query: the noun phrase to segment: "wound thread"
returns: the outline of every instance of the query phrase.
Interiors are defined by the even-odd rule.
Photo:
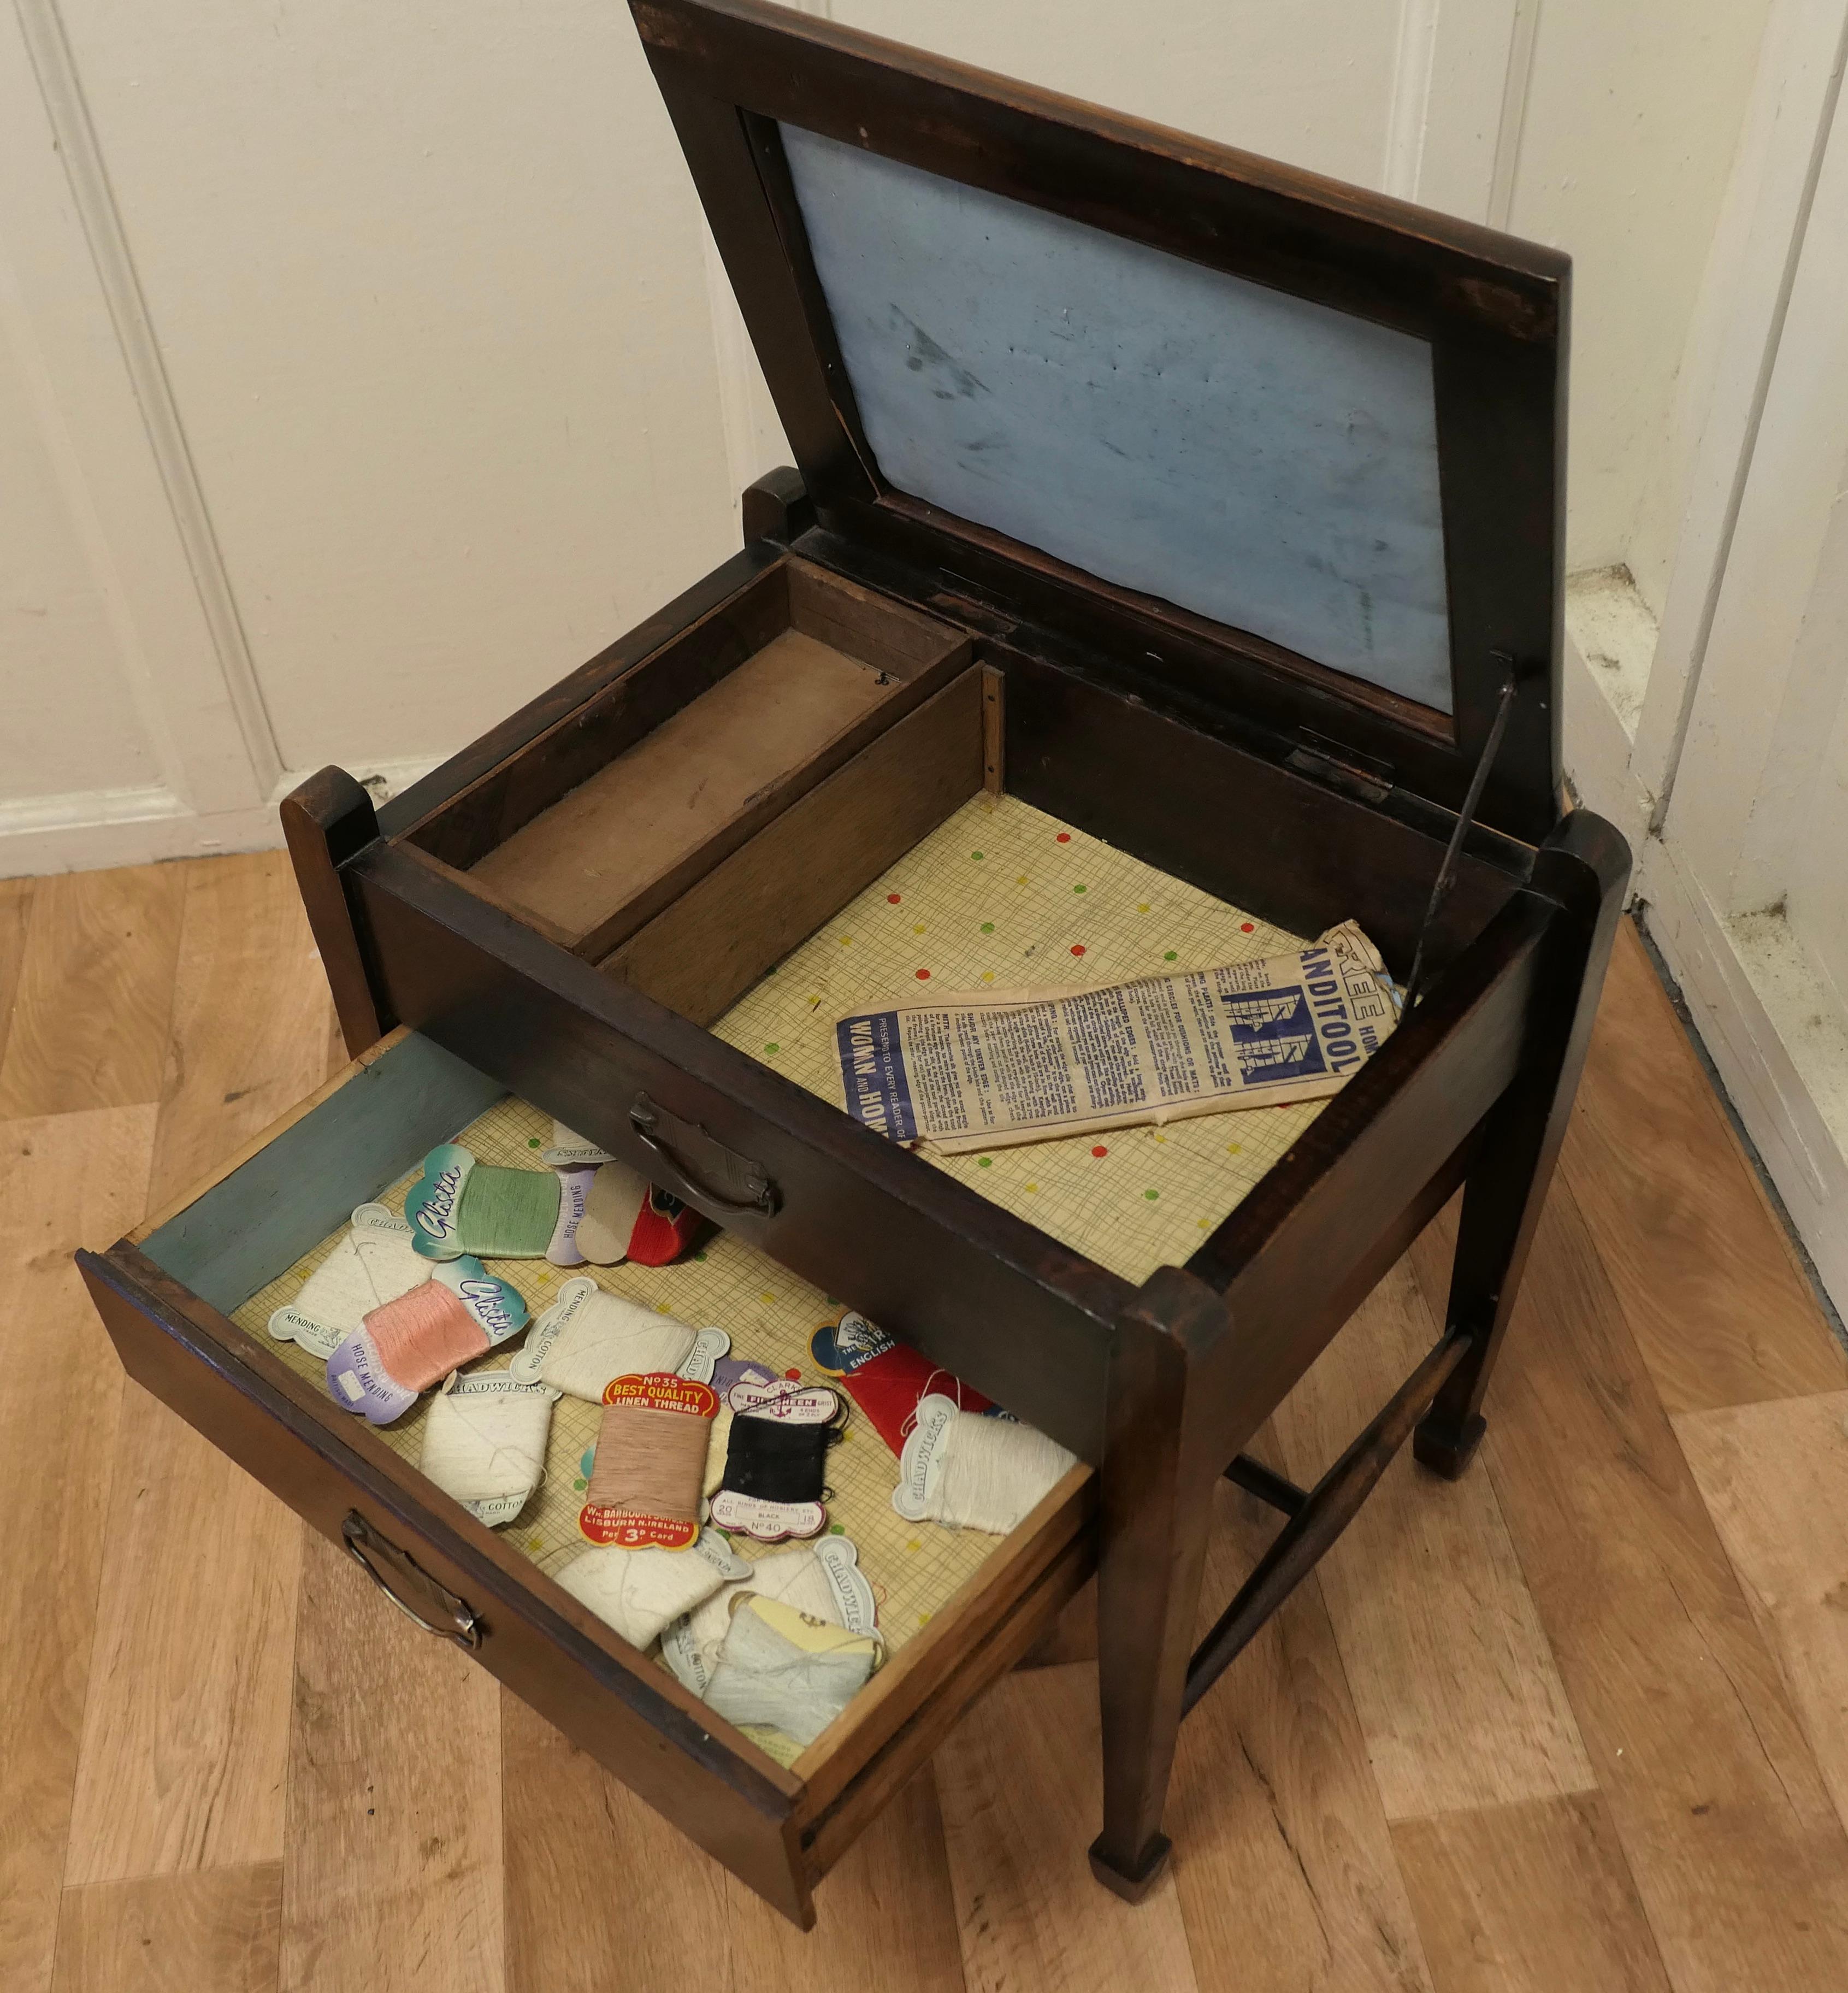
[[[941,1469],[934,1498],[924,1511],[930,1519],[952,1526],[972,1528],[1003,1535],[1014,1529],[1076,1462],[1074,1456],[1034,1428],[1009,1420],[977,1417],[962,1412],[956,1414],[944,1441]]]
[[[603,1506],[663,1518],[675,1523],[698,1524],[709,1434],[708,1420],[632,1403],[611,1403],[603,1410],[585,1504],[586,1509]]]
[[[371,1335],[380,1363],[392,1381],[406,1390],[419,1393],[490,1348],[490,1338],[459,1294],[442,1281],[432,1280],[368,1313],[362,1325]]]
[[[801,1424],[742,1414],[733,1420],[722,1490],[781,1504],[818,1503],[825,1495],[825,1455],[840,1430],[836,1424]]]
[[[478,1256],[512,1258],[544,1256],[558,1225],[560,1209],[560,1187],[556,1174],[477,1165],[469,1174],[456,1220],[457,1233],[466,1250]]]

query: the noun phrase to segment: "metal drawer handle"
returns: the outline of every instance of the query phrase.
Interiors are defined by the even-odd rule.
[[[630,1115],[632,1130],[653,1159],[653,1172],[668,1189],[700,1207],[729,1216],[774,1217],[781,1202],[777,1187],[761,1166],[723,1147],[702,1127],[677,1121],[644,1093],[637,1096]],[[747,1195],[740,1199],[706,1185],[664,1141],[661,1136],[668,1127],[681,1133],[682,1140],[690,1137],[714,1152],[729,1174],[739,1179]]]
[[[484,1635],[480,1621],[464,1602],[441,1586],[403,1551],[376,1533],[357,1511],[350,1511],[343,1522],[342,1534],[347,1551],[390,1602],[422,1629],[473,1651],[480,1648]],[[405,1601],[385,1574],[372,1561],[376,1556],[446,1615],[448,1623],[433,1623]]]

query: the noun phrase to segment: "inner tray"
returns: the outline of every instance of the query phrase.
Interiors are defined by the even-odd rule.
[[[1291,952],[1307,943],[1012,797],[980,795],[966,802],[779,963],[712,1027],[717,1035],[834,1104],[841,1102],[833,1026],[839,1016],[944,990],[1091,986]],[[921,1151],[938,1167],[1111,1270],[1139,1284],[1161,1264],[1183,1263],[1302,1134],[1327,1102],[1253,1108],[1151,1126],[953,1156]]]

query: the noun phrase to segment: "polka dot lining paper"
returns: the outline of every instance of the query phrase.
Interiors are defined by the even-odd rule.
[[[895,1000],[922,980],[946,989],[1088,987],[1292,952],[1309,939],[1271,926],[1013,798],[975,797],[772,971],[712,1027],[716,1034],[837,1106],[841,1098],[832,1034],[839,1017]],[[953,1157],[922,1151],[934,1165],[1115,1273],[1138,1284],[1162,1263],[1181,1263],[1298,1139],[1326,1102],[1249,1109]]]

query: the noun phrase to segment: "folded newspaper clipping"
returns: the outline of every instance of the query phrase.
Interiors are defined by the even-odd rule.
[[[1336,1092],[1394,1029],[1400,1001],[1378,952],[1358,925],[1349,921],[1297,953],[1086,990],[962,993],[842,1017],[835,1029],[846,1110],[866,1126],[892,1139],[955,1154],[1238,1109],[1311,1100]]]

